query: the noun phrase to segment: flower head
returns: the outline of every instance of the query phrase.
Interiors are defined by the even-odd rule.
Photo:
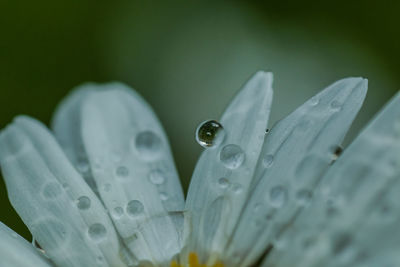
[[[137,93],[119,82],[102,85],[87,84],[78,88],[61,103],[55,114],[51,132],[39,122],[26,116],[19,116],[0,133],[0,163],[11,202],[42,249],[36,249],[4,225],[0,224],[0,258],[8,266],[118,267],[127,266],[250,266],[256,264],[263,267],[372,266],[397,266],[399,261],[400,236],[397,231],[400,215],[399,195],[400,189],[400,94],[396,95],[339,157],[338,148],[361,106],[367,91],[367,81],[360,78],[343,79],[324,89],[266,132],[272,100],[272,73],[258,72],[235,97],[219,121],[208,121],[199,127],[197,139],[206,147],[195,168],[187,197],[185,201],[166,136],[152,109]]]

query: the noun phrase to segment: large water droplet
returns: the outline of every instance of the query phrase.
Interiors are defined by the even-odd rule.
[[[213,147],[217,146],[222,143],[225,137],[225,132],[222,125],[217,121],[213,120],[207,120],[209,121],[202,122],[198,127],[196,131],[196,141],[202,146],[206,148]]]
[[[149,175],[149,180],[152,184],[159,185],[164,183],[165,181],[165,177],[162,171],[158,169],[151,171]]]
[[[136,136],[135,142],[135,146],[137,150],[143,158],[148,159],[152,159],[157,156],[161,149],[162,142],[160,138],[156,134],[151,131],[143,131]]]
[[[287,192],[286,188],[280,185],[276,186],[275,186],[270,190],[269,201],[270,205],[277,208],[281,207],[286,203],[287,197]]]
[[[91,225],[90,226],[88,230],[89,237],[94,241],[96,242],[100,242],[102,240],[106,237],[107,231],[105,227],[101,224],[99,223],[95,223]]]
[[[44,198],[49,199],[54,199],[58,197],[62,192],[61,186],[58,183],[54,182],[49,182],[51,183],[47,183],[43,188],[42,195],[43,193]]]
[[[91,204],[91,200],[86,196],[82,196],[78,198],[77,207],[81,210],[85,210],[89,209]]]
[[[144,208],[143,204],[140,201],[136,200],[132,200],[127,204],[126,209],[127,214],[133,217],[140,215],[143,212]]]
[[[129,175],[129,171],[127,167],[123,166],[118,166],[120,167],[117,167],[116,171],[116,175],[120,178],[124,178],[128,176]]]
[[[220,159],[224,166],[230,169],[235,169],[242,165],[245,159],[245,155],[242,149],[238,146],[234,144],[230,144],[225,146],[224,146],[220,153]]]
[[[339,101],[335,100],[334,100],[330,103],[330,107],[333,111],[337,111],[341,110],[342,106],[342,105]]]

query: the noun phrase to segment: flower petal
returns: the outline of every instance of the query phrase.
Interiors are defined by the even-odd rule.
[[[49,267],[53,266],[48,260],[29,243],[27,241],[12,230],[2,223],[0,221],[0,257],[2,266],[9,267],[7,266],[18,267],[34,266],[41,267]]]
[[[247,193],[251,183],[251,179],[263,142],[269,116],[272,98],[272,73],[257,72],[245,85],[229,106],[222,117],[221,122],[226,132],[226,137],[220,146],[206,149],[202,154],[196,166],[190,185],[186,206],[190,219],[186,221],[185,230],[188,235],[188,251],[197,251],[202,261],[210,260],[210,253],[217,253],[216,257],[222,252],[232,232],[247,197]]]
[[[97,188],[89,167],[89,163],[87,157],[82,138],[81,116],[82,108],[82,104],[84,101],[96,88],[96,84],[85,84],[78,87],[65,99],[59,105],[53,117],[52,123],[52,127],[55,136],[60,145],[63,149],[66,155],[73,165],[82,176],[95,193],[97,193]]]
[[[102,86],[97,86],[101,89],[89,95],[82,105],[81,119],[82,139],[86,149],[95,181],[99,190],[99,194],[107,208],[120,235],[125,243],[139,260],[160,263],[170,261],[172,257],[180,251],[180,232],[183,222],[182,217],[178,215],[184,208],[184,198],[167,139],[161,125],[149,105],[136,93],[129,88],[119,83],[113,83]]]
[[[309,100],[284,119],[276,124],[266,137],[256,170],[252,191],[236,230],[228,248],[227,259],[241,259],[240,264],[248,265],[256,260],[291,222],[311,198],[313,191],[321,176],[325,172],[332,161],[335,148],[340,144],[362,104],[367,90],[367,81],[360,78],[348,78],[336,82]]]
[[[46,253],[57,266],[95,266],[124,265],[119,256],[121,250],[118,239],[111,222],[99,200],[71,165],[52,136],[43,125],[32,119],[25,117],[19,117],[0,134],[0,163],[11,203],[14,207]]]
[[[400,221],[400,204],[399,199],[400,187],[400,94],[399,92],[344,152],[328,171],[321,181],[312,204],[303,211],[287,230],[282,235],[281,239],[284,245],[281,249],[273,250],[271,254],[267,259],[264,266],[289,266],[295,264],[300,267],[327,266],[399,266],[400,233],[398,229]]]

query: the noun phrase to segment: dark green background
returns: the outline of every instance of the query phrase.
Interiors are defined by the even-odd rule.
[[[27,114],[48,123],[57,104],[74,86],[86,81],[103,82],[113,80],[120,80],[136,88],[152,105],[163,123],[170,138],[178,169],[185,187],[187,187],[196,159],[202,149],[194,143],[193,133],[197,124],[205,119],[218,117],[237,89],[258,69],[266,69],[275,72],[275,97],[272,121],[276,121],[320,89],[338,79],[348,76],[363,76],[369,78],[370,84],[369,95],[360,117],[356,122],[350,137],[354,136],[357,131],[399,87],[400,54],[399,50],[400,38],[399,21],[400,1],[254,1],[238,2],[204,1],[196,3],[169,1],[158,2],[132,1],[0,1],[0,125],[2,129],[16,114]],[[29,234],[9,204],[3,182],[0,182],[0,220],[28,238]]]

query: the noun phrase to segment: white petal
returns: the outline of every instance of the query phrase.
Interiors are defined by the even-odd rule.
[[[28,266],[43,267],[49,267],[53,266],[50,262],[27,241],[5,225],[0,222],[0,256],[1,266],[8,267],[24,267]]]
[[[335,149],[342,141],[351,124],[362,104],[367,90],[367,81],[360,78],[350,78],[336,82],[312,98],[287,117],[275,125],[266,137],[256,170],[252,192],[228,249],[227,259],[241,259],[240,264],[247,265],[255,261],[280,234],[303,207],[309,199],[322,174],[326,171],[331,161]]]
[[[52,136],[43,125],[32,119],[25,117],[19,117],[0,134],[0,163],[11,203],[19,214],[47,255],[59,266],[103,266],[124,265],[120,258],[120,245],[111,222],[99,200],[71,165]]]
[[[66,155],[73,165],[82,176],[93,191],[97,193],[97,188],[89,167],[89,163],[87,157],[82,138],[81,115],[83,102],[88,96],[91,93],[95,90],[96,86],[95,84],[85,84],[75,89],[70,95],[60,103],[53,117],[52,123],[52,127],[55,136],[60,145],[63,149]]]
[[[400,222],[400,113],[400,94],[396,95],[391,101],[345,151],[328,171],[321,181],[312,204],[304,210],[282,236],[282,241],[287,246],[280,250],[273,250],[271,255],[267,259],[264,266],[290,266],[294,264],[299,267],[336,266],[399,266],[400,233],[398,229]]]
[[[114,223],[125,243],[139,260],[158,262],[170,261],[172,257],[181,250],[179,231],[183,220],[177,216],[168,214],[183,211],[184,201],[183,195],[166,136],[159,121],[147,103],[136,93],[122,84],[114,83],[99,87],[103,89],[89,95],[83,104],[81,116],[82,137],[90,162],[92,170],[101,198],[110,212]]]
[[[254,170],[263,142],[269,116],[272,98],[272,73],[259,72],[250,79],[228,107],[220,121],[225,129],[226,135],[225,139],[221,145],[215,148],[208,148],[202,154],[196,166],[190,185],[186,207],[191,218],[185,225],[185,232],[190,233],[187,250],[199,253],[202,261],[209,260],[210,252],[217,254],[222,252],[233,230],[247,196]]]

